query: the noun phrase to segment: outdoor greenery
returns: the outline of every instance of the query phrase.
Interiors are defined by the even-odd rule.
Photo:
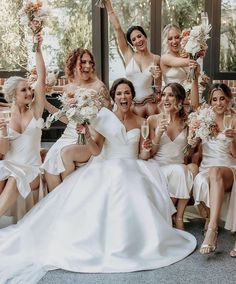
[[[47,26],[44,30],[44,49],[47,57],[52,57],[50,64],[58,66],[62,71],[64,64],[65,58],[69,51],[76,47],[84,47],[92,49],[92,1],[70,0],[47,0],[48,6],[51,13]],[[0,0],[0,51],[1,55],[0,66],[0,70],[24,70],[29,68],[29,61],[32,56],[31,50],[32,38],[30,32],[26,33],[20,25],[19,22],[18,12],[22,6],[23,0]],[[199,24],[201,11],[204,10],[204,0],[163,0],[162,17],[162,28],[167,24],[171,22],[177,24],[182,28],[188,28],[194,25]],[[233,13],[231,1],[224,0],[222,7],[221,46],[220,55],[220,71],[236,71],[236,28],[232,18]],[[141,25],[147,33],[150,39],[150,0],[114,0],[114,8],[118,13],[125,32],[131,25]],[[115,40],[113,28],[110,25],[110,41],[111,51],[110,56],[114,55],[114,48],[118,46]],[[225,41],[228,45],[224,45]]]

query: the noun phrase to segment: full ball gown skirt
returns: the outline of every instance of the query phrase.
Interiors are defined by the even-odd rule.
[[[210,198],[209,183],[208,172],[210,167],[218,166],[227,167],[231,169],[233,174],[234,180],[232,188],[231,193],[225,195],[225,198],[221,214],[222,219],[225,221],[225,228],[232,231],[232,232],[236,232],[236,159],[231,156],[230,149],[230,139],[226,138],[223,133],[219,133],[216,139],[211,139],[202,141],[202,156],[203,158],[200,166],[198,175],[195,177],[193,189],[193,194],[196,205],[203,201],[210,209]]]
[[[197,240],[189,233],[171,228],[171,214],[175,211],[169,197],[164,178],[157,167],[137,159],[140,135],[140,129],[134,129],[126,132],[124,126],[112,112],[103,108],[100,112],[95,124],[95,129],[106,138],[102,154],[90,161],[84,166],[74,172],[40,202],[17,224],[0,230],[0,283],[5,283],[8,279],[10,283],[36,283],[49,270],[61,268],[66,270],[78,272],[126,272],[153,269],[169,265],[182,259],[191,253],[195,248]]]

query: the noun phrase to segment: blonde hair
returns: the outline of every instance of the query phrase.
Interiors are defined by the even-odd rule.
[[[8,78],[4,83],[2,91],[3,91],[5,100],[9,103],[12,103],[14,101],[16,94],[16,89],[18,85],[21,81],[27,81],[27,79],[17,76],[13,76],[9,78]]]
[[[169,52],[168,43],[168,34],[171,29],[174,29],[178,31],[181,36],[181,30],[178,25],[173,24],[169,24],[163,29],[162,36],[162,54],[165,54]]]

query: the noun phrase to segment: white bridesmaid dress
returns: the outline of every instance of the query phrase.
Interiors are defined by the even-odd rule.
[[[169,192],[171,197],[183,199],[190,199],[190,192],[192,188],[193,184],[193,176],[191,171],[187,167],[184,163],[184,158],[183,149],[187,144],[187,128],[184,128],[177,136],[173,141],[172,141],[164,131],[160,141],[160,147],[153,159],[161,168],[162,171],[167,180]]]
[[[41,162],[40,150],[41,136],[43,124],[42,118],[36,119],[35,120],[34,116],[23,133],[19,133],[13,129],[9,128],[10,144],[10,149],[5,156],[4,160],[0,160],[0,180],[5,180],[11,177],[15,178],[17,187],[19,191],[20,195],[15,205],[8,211],[6,215],[14,216],[19,220],[38,200],[42,198],[44,194],[42,180],[40,180],[40,185],[39,190],[35,191],[31,191],[30,184],[37,176],[41,174],[40,168]]]
[[[231,156],[230,149],[230,140],[223,133],[219,133],[216,139],[202,140],[202,161],[199,170],[199,174],[195,177],[193,189],[193,194],[195,201],[196,205],[203,201],[210,209],[210,197],[209,186],[208,171],[210,167],[217,166],[221,166],[230,168],[233,172],[234,180],[231,193],[226,195],[225,201],[223,205],[222,218],[225,222],[225,228],[234,232],[236,231],[236,159]]]
[[[126,78],[132,82],[135,88],[135,101],[139,102],[143,100],[152,94],[153,94],[152,84],[153,82],[153,78],[151,73],[149,70],[152,65],[154,65],[154,62],[147,67],[143,70],[140,69],[140,67],[135,60],[133,56],[130,61],[127,65],[125,70],[125,74]]]
[[[103,107],[94,125],[95,129],[106,138],[102,154],[90,161],[83,167],[78,169],[69,176],[53,191],[42,200],[16,225],[0,230],[0,283],[29,283],[36,283],[47,271],[60,268],[71,271],[96,273],[125,272],[153,269],[169,265],[184,258],[194,250],[196,245],[196,239],[189,233],[172,228],[171,223],[171,214],[175,212],[166,187],[165,181],[158,167],[137,159],[140,135],[140,129],[133,129],[127,132],[124,126],[114,114]]]

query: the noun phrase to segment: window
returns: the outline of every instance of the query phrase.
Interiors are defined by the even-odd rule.
[[[61,1],[53,0],[48,0],[47,3],[50,13],[47,25],[43,30],[43,46],[45,61],[48,67],[56,67],[63,71],[64,67],[64,62],[68,52],[74,48],[81,47],[92,49],[92,16],[91,1],[87,1],[65,0]],[[19,71],[25,71],[30,69],[34,65],[32,49],[32,36],[30,31],[24,32],[22,26],[20,26],[18,12],[22,6],[22,0],[10,0],[6,1],[2,1],[0,13],[0,51],[1,57],[0,66],[0,70]]]
[[[220,58],[219,71],[222,72],[236,72],[236,4],[235,0],[222,0],[221,3],[221,16],[220,39]]]
[[[150,0],[136,0],[132,1],[128,0],[118,0],[113,2],[114,9],[116,13],[117,13],[125,34],[129,27],[133,25],[137,25],[142,26],[147,34],[149,41],[150,39]],[[109,83],[113,82],[116,78],[124,77],[124,72],[125,68],[123,59],[116,42],[113,28],[110,24],[109,29]]]

